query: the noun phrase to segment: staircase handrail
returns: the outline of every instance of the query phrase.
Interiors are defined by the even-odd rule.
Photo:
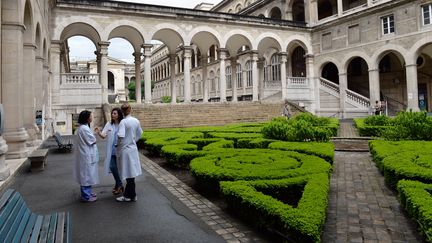
[[[323,86],[334,91],[338,93],[340,93],[340,89],[339,85],[335,83],[324,78],[320,77],[320,82],[321,86]]]
[[[383,97],[385,101],[389,101],[389,100],[391,101],[399,104],[402,105],[403,109],[406,109],[407,108],[407,104],[404,103],[397,100],[386,95],[382,94]]]
[[[366,107],[370,107],[370,99],[362,95],[348,89],[346,91],[346,95],[347,99],[351,100],[362,105]]]

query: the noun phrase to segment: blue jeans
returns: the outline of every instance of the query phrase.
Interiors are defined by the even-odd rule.
[[[117,188],[122,186],[122,182],[120,178],[118,169],[116,159],[116,155],[112,155],[111,157],[110,164],[110,168],[109,166],[111,173],[112,173],[115,180],[115,187]]]
[[[92,197],[92,186],[82,186],[80,187],[81,191],[81,199],[87,201]]]

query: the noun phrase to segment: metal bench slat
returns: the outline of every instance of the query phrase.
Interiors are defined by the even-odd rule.
[[[14,233],[13,231],[13,238],[11,241],[7,241],[9,242],[18,243],[22,237],[23,235],[23,233],[29,221],[31,213],[29,209],[26,207],[22,218],[19,224],[19,226]]]
[[[37,215],[37,219],[31,234],[30,243],[36,243],[39,237],[40,230],[42,225],[42,222],[44,217],[39,215],[38,217]]]
[[[4,208],[3,207],[9,200],[12,196],[12,195],[15,191],[11,189],[8,189],[3,195],[0,200],[0,209]]]
[[[3,226],[7,221],[7,219],[9,216],[16,203],[17,203],[20,196],[19,193],[14,193],[10,199],[11,200],[8,200],[6,204],[2,209],[0,213],[0,230]]]
[[[56,214],[52,214],[51,217],[50,225],[48,230],[47,241],[45,242],[52,243],[53,243],[55,238],[55,235],[57,224],[58,213],[54,213]]]
[[[38,216],[36,214],[32,213],[31,214],[30,218],[25,228],[22,236],[21,239],[20,243],[26,243],[28,242],[34,226],[36,222],[36,220]]]
[[[14,218],[11,218],[13,221],[9,230],[8,231],[5,241],[6,242],[11,242],[17,231],[20,226],[20,225],[24,225],[27,223],[27,219],[23,218],[28,208],[27,207],[24,201],[23,202],[18,212]]]
[[[58,219],[56,227],[55,240],[56,243],[58,243],[63,242],[65,227],[65,214],[66,213],[62,212],[58,214]]]
[[[51,219],[51,215],[45,215],[44,218],[42,225],[42,226],[38,243],[46,243],[48,231],[50,224]]]
[[[21,196],[18,200],[11,212],[8,216],[0,231],[0,242],[5,242],[5,240],[16,219],[19,212],[22,208],[22,206],[24,203]]]
[[[65,230],[66,234],[66,240],[65,238],[66,242],[64,243],[69,243],[73,242],[71,240],[71,221],[69,212],[66,212],[65,216],[66,228]]]

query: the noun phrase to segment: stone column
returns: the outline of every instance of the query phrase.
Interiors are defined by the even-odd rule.
[[[9,168],[6,166],[5,161],[5,155],[8,149],[6,142],[3,138],[1,132],[0,134],[0,180],[5,180],[10,174]],[[2,62],[0,61],[0,84],[2,84]],[[0,23],[1,25],[2,13],[1,15],[2,9],[2,4],[0,0]],[[0,47],[2,46],[2,31],[0,26]],[[0,100],[2,100],[2,88],[0,88]],[[2,48],[0,48],[0,59],[1,61],[2,55]]]
[[[42,127],[42,140],[52,135],[53,135],[51,130],[48,134],[46,127],[49,126],[51,125],[46,123],[52,119],[51,106],[52,108],[51,101],[51,94],[50,90],[51,90],[49,65],[48,67],[48,64],[46,59],[43,65],[43,77],[42,86],[44,91],[42,101],[42,108],[43,114],[44,124]]]
[[[100,52],[100,76],[102,88],[102,103],[107,104],[108,102],[108,47],[110,43],[108,42],[99,42]]]
[[[46,91],[43,86],[44,84],[44,74],[46,70],[44,70],[44,58],[40,56],[36,56],[36,65],[35,74],[36,78],[35,83],[35,93],[40,95],[35,95],[34,97],[36,98],[36,102],[35,106],[36,110],[40,110],[42,109],[43,99],[44,96]]]
[[[151,48],[154,46],[150,44],[145,44],[143,45],[144,51],[144,95],[144,102],[148,104],[152,103],[151,83]]]
[[[380,100],[380,82],[379,69],[376,67],[371,67],[373,68],[369,69],[369,87],[370,105],[373,106],[375,105],[375,102]]]
[[[176,60],[177,55],[175,54],[171,54],[169,55],[170,61],[170,66],[171,84],[171,103],[174,104],[176,103],[177,96],[176,91],[176,74],[175,70]]]
[[[232,89],[232,102],[236,102],[238,101],[237,96],[238,95],[237,92],[237,59],[236,57],[232,57],[231,60],[231,69],[232,75],[231,73]]]
[[[253,80],[252,87],[252,101],[258,101],[258,77],[259,77],[257,65],[258,57],[258,53],[257,51],[253,51],[251,54],[252,68],[252,82]]]
[[[287,53],[285,52],[281,52],[280,54],[281,60],[280,58],[281,64],[280,62],[281,78],[281,82],[282,96],[282,100],[288,99],[287,98],[287,75],[286,71]]]
[[[29,152],[26,143],[28,135],[24,127],[23,112],[24,108],[22,102],[22,90],[24,89],[24,85],[23,81],[24,77],[23,73],[24,69],[23,62],[23,33],[25,28],[22,24],[14,23],[3,23],[1,28],[2,34],[2,55],[1,59],[2,71],[1,77],[2,75],[1,95],[5,114],[5,127],[3,137],[7,142],[8,145],[8,149],[4,148],[4,142],[0,141],[0,146],[2,145],[4,149],[0,149],[0,154],[4,153],[7,150],[6,158],[11,159],[23,158],[27,157]]]
[[[142,56],[141,52],[135,52],[133,53],[135,64],[135,81],[136,79],[135,89],[136,103],[141,103],[142,98],[141,91],[141,70],[140,72],[141,66],[141,56]]]
[[[184,61],[184,102],[186,103],[190,103],[191,101],[191,85],[190,81],[191,81],[190,76],[191,62],[191,52],[192,50],[190,46],[185,46],[183,55]]]
[[[370,7],[373,5],[373,0],[367,0],[367,6]]]
[[[305,5],[307,6],[307,11],[305,11],[305,17],[306,19],[306,20],[309,19],[310,23],[313,24],[317,23],[318,21],[318,5],[317,1],[319,0],[312,0],[310,1],[305,1]],[[309,2],[310,2],[310,4],[306,4]],[[308,16],[308,18],[307,18],[306,17]]]
[[[312,101],[311,106],[311,111],[315,112],[316,110],[320,105],[319,94],[319,87],[318,82],[320,81],[316,79],[314,71],[314,56],[310,54],[306,54],[306,76],[309,83],[309,86],[311,90],[311,95],[310,100]]]
[[[337,12],[339,17],[341,17],[343,14],[343,1],[341,0],[337,0]]]
[[[23,62],[24,67],[23,84],[25,88],[21,91],[23,94],[22,98],[24,126],[29,136],[27,143],[28,146],[38,146],[37,138],[37,134],[39,130],[36,125],[35,118],[35,102],[36,98],[35,96],[36,80],[38,71],[36,67],[36,61],[35,63],[36,53],[36,45],[33,43],[24,43],[23,58]]]
[[[207,76],[208,56],[204,54],[203,56],[202,54],[202,67],[203,85],[203,101],[204,103],[208,102],[209,96],[209,85],[207,77]]]
[[[418,90],[417,69],[417,64],[415,63],[411,63],[413,64],[408,64],[405,66],[406,68],[407,94],[408,102],[407,110],[418,111],[420,111],[418,103]]]
[[[339,73],[339,79],[340,97],[340,118],[344,118],[346,110],[345,109],[346,96],[347,84],[347,74],[345,73]]]
[[[220,73],[219,82],[220,98],[220,102],[226,102],[226,77],[225,62],[227,55],[227,50],[225,49],[219,49],[219,55]]]
[[[257,63],[259,71],[259,84],[258,82],[259,90],[259,100],[263,100],[264,98],[264,67],[265,60],[264,58],[260,58]]]

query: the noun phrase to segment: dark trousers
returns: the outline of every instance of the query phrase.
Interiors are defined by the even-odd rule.
[[[136,195],[135,186],[135,178],[127,178],[126,181],[126,185],[124,193],[124,197],[134,199]]]

